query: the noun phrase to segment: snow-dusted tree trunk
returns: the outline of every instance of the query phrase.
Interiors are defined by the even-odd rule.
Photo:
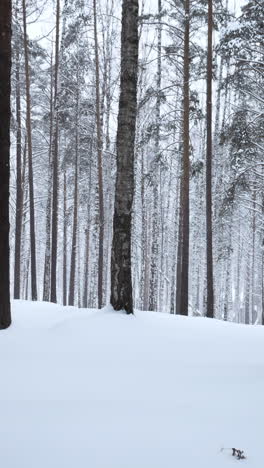
[[[189,281],[189,179],[190,165],[189,154],[190,150],[189,143],[189,106],[190,100],[189,91],[190,41],[190,4],[189,0],[185,0],[184,6],[185,10],[184,27],[184,70],[183,81],[184,79],[183,90],[184,95],[183,98],[184,102],[183,119],[183,157],[182,190],[182,234],[181,271],[181,290],[180,309],[176,312],[184,315],[188,315]]]
[[[94,18],[94,31],[95,53],[95,65],[96,97],[96,117],[97,139],[97,147],[98,169],[98,180],[99,202],[99,241],[98,264],[98,308],[101,308],[103,304],[103,280],[104,258],[104,203],[103,180],[103,163],[102,159],[103,155],[102,130],[101,111],[100,86],[100,75],[99,52],[98,40],[97,25],[97,9],[96,0],[94,0],[93,6]]]
[[[206,239],[207,261],[207,311],[206,313],[207,317],[214,317],[214,296],[213,273],[213,240],[212,217],[212,77],[213,69],[212,71],[213,63],[212,37],[213,25],[213,5],[212,0],[208,0],[208,33],[207,56],[207,100],[206,104],[207,112],[206,120],[207,136],[206,159]]]
[[[51,274],[50,297],[51,302],[57,302],[57,262],[58,240],[58,196],[59,184],[58,177],[59,137],[59,125],[58,118],[59,120],[58,90],[59,68],[59,51],[60,29],[60,0],[57,0],[56,9],[56,33],[55,54],[54,99],[54,120],[52,144],[51,156],[52,164],[52,218],[51,241]]]
[[[160,155],[160,137],[161,115],[161,81],[162,77],[161,58],[162,36],[162,27],[161,23],[162,5],[161,0],[158,0],[158,30],[157,53],[157,68],[156,91],[155,120],[155,149],[154,153],[155,161],[154,173],[152,177],[153,191],[153,202],[152,225],[152,236],[151,253],[150,272],[149,295],[149,310],[153,311],[158,309],[158,293],[159,286],[158,282],[159,276],[159,248],[160,226],[159,206],[160,200],[160,161],[159,163]]]
[[[52,174],[51,153],[52,149],[53,127],[53,62],[51,57],[51,67],[50,90],[50,131],[49,150],[48,173],[48,191],[46,205],[46,240],[45,249],[44,266],[43,289],[43,301],[50,301],[50,283],[51,261],[51,210],[52,188]]]
[[[30,80],[29,58],[28,45],[27,31],[26,12],[26,2],[27,1],[23,0],[23,22],[24,44],[25,65],[26,85],[26,120],[27,134],[28,156],[28,173],[29,193],[30,215],[30,243],[31,265],[31,294],[32,300],[37,300],[37,282],[36,259],[36,249],[35,226],[34,186],[33,169],[33,161],[32,138],[31,115],[31,103]]]
[[[72,239],[71,254],[70,273],[69,292],[68,305],[73,306],[75,301],[75,288],[76,266],[77,253],[78,235],[78,228],[79,194],[78,196],[79,190],[79,94],[78,85],[77,85],[76,106],[76,115],[75,126],[76,124],[75,133],[75,166],[74,189],[74,197],[73,220],[73,228]],[[78,84],[79,79],[77,70],[77,82]]]
[[[117,139],[117,168],[115,198],[111,266],[111,303],[115,310],[119,310],[124,309],[128,314],[133,313],[133,300],[132,281],[131,248],[132,208],[134,189],[134,151],[137,103],[138,50],[138,0],[123,0],[122,11],[121,56],[121,77],[118,122]]]
[[[63,215],[64,213],[63,220],[63,305],[67,305],[67,181],[66,168],[64,168],[63,177]]]
[[[14,266],[14,299],[20,299],[21,270],[21,246],[22,224],[23,197],[22,196],[22,132],[21,109],[21,93],[20,89],[21,85],[20,78],[20,58],[21,54],[20,49],[20,44],[18,31],[16,31],[15,50],[15,77],[16,83],[15,87],[16,93],[16,126],[17,124],[16,133],[16,209],[15,232],[15,243]],[[18,18],[18,5],[16,5],[16,21]]]

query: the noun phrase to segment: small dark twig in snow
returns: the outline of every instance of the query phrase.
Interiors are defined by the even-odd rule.
[[[238,449],[234,448],[222,448],[221,451],[222,452],[225,450],[232,450],[232,456],[236,457],[236,459],[241,460],[247,459],[246,458],[246,457],[243,450]]]
[[[234,456],[239,460],[246,459],[246,457],[243,450],[238,449],[234,448],[232,448],[232,456]]]

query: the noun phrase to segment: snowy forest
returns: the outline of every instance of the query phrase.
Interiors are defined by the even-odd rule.
[[[0,0],[0,412],[0,468],[233,468],[259,468],[263,467],[264,317],[264,0]]]
[[[264,141],[264,16],[262,0],[152,0],[124,1],[124,16],[135,17],[138,35],[130,44],[121,44],[122,4],[113,0],[14,0],[12,7],[12,31],[10,197],[10,276],[11,296],[17,299],[46,301],[83,308],[101,308],[110,303],[111,277],[118,276],[111,266],[111,252],[116,251],[116,263],[131,264],[131,275],[120,279],[131,284],[134,309],[197,316],[204,316],[249,324],[264,324]],[[136,86],[136,96],[133,103],[133,90],[122,98],[124,107],[135,108],[135,124],[127,122],[121,138],[117,133],[120,111],[120,75],[122,84],[122,65],[134,55],[129,87]],[[115,232],[118,228],[114,195],[118,190],[120,203],[127,212],[121,222],[129,237],[128,245],[124,248]],[[123,39],[131,20],[123,19]]]

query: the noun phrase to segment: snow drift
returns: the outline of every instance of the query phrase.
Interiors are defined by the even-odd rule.
[[[43,303],[15,301],[13,305],[13,326],[0,334],[1,403],[0,434],[1,468],[195,468],[222,468],[243,464],[253,468],[260,468],[263,461],[264,332],[264,328],[231,324],[202,318],[187,318],[165,314],[137,312],[135,316],[128,316],[109,310],[82,310]],[[232,457],[230,449],[220,452],[223,447],[236,447],[245,451],[248,459],[239,461]]]

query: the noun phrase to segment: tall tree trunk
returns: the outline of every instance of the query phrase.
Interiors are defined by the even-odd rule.
[[[161,66],[162,30],[161,19],[162,7],[161,0],[158,0],[158,32],[157,55],[157,72],[156,87],[157,85],[156,94],[157,93],[155,111],[155,151],[156,165],[155,172],[153,175],[153,203],[152,226],[152,242],[151,251],[150,274],[149,297],[149,310],[152,311],[157,310],[158,304],[158,274],[159,244],[160,223],[159,216],[159,200],[160,196],[159,189],[159,179],[160,165],[159,161],[160,155],[160,137],[161,115],[161,75],[162,71]]]
[[[27,248],[26,229],[26,214],[25,205],[27,200],[28,194],[28,187],[27,164],[27,136],[25,135],[24,145],[23,150],[22,176],[22,222],[21,245],[21,250],[24,254],[21,260],[21,296],[24,300],[25,296],[25,292],[26,274],[27,269],[25,265],[27,264],[28,259],[25,254]],[[30,251],[29,256],[30,258]]]
[[[261,247],[261,322],[263,326],[264,324],[264,236],[262,232]],[[264,220],[264,193],[262,190],[262,194],[261,198],[262,206],[261,211],[262,217]],[[262,176],[263,181],[264,179],[264,165],[262,165],[262,171],[261,169]]]
[[[184,315],[188,315],[189,274],[189,174],[190,170],[189,151],[189,76],[190,48],[190,4],[189,0],[185,0],[185,13],[184,44],[184,105],[183,128],[183,171],[182,178],[183,176],[182,185],[182,264],[181,287],[181,303],[180,314]]]
[[[213,273],[213,250],[212,227],[212,58],[212,42],[213,20],[213,11],[212,0],[208,0],[208,39],[207,62],[207,137],[206,162],[206,240],[207,262],[207,309],[206,313],[207,317],[214,318],[214,296]]]
[[[107,17],[106,22],[106,34],[104,38],[104,65],[105,69],[104,73],[106,78],[105,95],[105,152],[106,158],[104,158],[104,208],[105,215],[104,226],[104,270],[103,293],[103,303],[106,304],[108,302],[110,293],[110,269],[111,253],[112,231],[112,212],[114,188],[112,174],[113,158],[113,154],[111,151],[110,128],[111,120],[111,109],[113,98],[112,82],[113,52],[114,43],[112,38],[113,34],[113,27],[111,23],[111,19],[114,14],[114,0],[107,0],[106,9],[106,13]]]
[[[149,225],[150,226],[149,218],[146,207],[147,202],[145,200],[143,209],[144,211],[143,225],[144,227],[145,224],[145,228],[143,227],[144,251],[143,264],[144,270],[143,283],[144,287],[143,292],[143,310],[148,310],[149,305],[149,301],[150,277],[150,244],[149,240],[150,236],[149,230],[150,231]]]
[[[97,135],[97,144],[98,166],[98,179],[99,201],[99,247],[98,270],[98,308],[102,308],[103,294],[103,280],[104,258],[104,204],[103,181],[102,154],[102,124],[100,114],[101,105],[100,100],[100,83],[99,60],[98,33],[97,35],[97,13],[96,0],[94,0],[93,8],[94,14],[94,30],[95,52],[96,83],[96,113]]]
[[[77,254],[77,244],[78,222],[78,200],[79,166],[79,120],[79,91],[77,90],[76,115],[76,125],[75,148],[75,170],[74,193],[74,202],[73,225],[72,243],[71,256],[70,275],[69,292],[68,305],[72,306],[74,305],[75,291],[76,262]]]
[[[153,200],[152,221],[151,240],[150,265],[149,293],[148,302],[149,303],[148,308],[149,311],[157,311],[158,291],[158,268],[159,246],[159,199],[158,178],[156,172],[153,176]],[[158,168],[155,168],[155,171],[158,171]]]
[[[241,265],[242,251],[241,244],[242,240],[241,231],[241,218],[240,209],[238,212],[238,235],[237,244],[236,265],[236,278],[235,299],[235,304],[236,318],[237,322],[241,323],[241,314],[240,295],[241,273]]]
[[[181,296],[182,292],[181,288],[182,282],[182,257],[183,235],[183,207],[183,174],[181,174],[180,179],[180,196],[179,209],[178,220],[179,218],[178,225],[177,253],[176,276],[176,314],[181,314]]]
[[[63,211],[64,215],[63,226],[63,305],[66,306],[67,304],[67,185],[66,172],[66,168],[64,168],[63,183]]]
[[[149,264],[149,249],[148,245],[149,235],[149,228],[147,208],[146,192],[145,167],[144,160],[145,158],[144,149],[142,145],[141,150],[141,215],[142,219],[141,226],[141,246],[142,250],[141,263],[141,306],[143,310],[147,310],[149,306],[149,276],[150,271]]]
[[[86,308],[88,307],[88,290],[89,270],[89,262],[90,240],[90,233],[91,227],[90,229],[91,219],[91,188],[92,172],[92,168],[90,163],[89,172],[88,192],[87,209],[87,222],[85,232],[85,255],[84,266],[83,289],[83,307]]]
[[[0,329],[6,329],[11,323],[10,290],[9,257],[9,188],[10,166],[10,121],[11,113],[10,104],[11,82],[11,0],[1,0],[0,7],[0,101],[0,181],[1,179],[0,188],[0,265]]]
[[[23,18],[24,40],[25,67],[26,83],[26,118],[27,134],[28,156],[28,173],[29,191],[30,213],[30,242],[31,264],[31,296],[33,301],[37,299],[37,287],[36,264],[36,250],[35,227],[35,219],[34,196],[33,164],[32,140],[31,117],[31,106],[30,83],[29,61],[28,50],[27,30],[26,17],[26,0],[23,0]]]
[[[28,250],[27,260],[26,258],[25,267],[24,275],[25,279],[25,291],[24,298],[25,300],[29,300],[29,274],[30,256],[30,247]]]
[[[56,33],[55,56],[55,65],[54,88],[54,132],[52,144],[52,158],[53,178],[52,201],[52,222],[51,245],[51,275],[50,298],[51,302],[57,303],[57,258],[58,236],[58,141],[59,137],[58,118],[58,88],[59,66],[59,48],[60,26],[60,0],[57,0],[56,15]]]
[[[51,56],[51,69],[50,84],[51,88],[50,91],[50,133],[49,150],[48,173],[48,192],[46,206],[46,240],[45,253],[44,266],[43,289],[43,301],[50,301],[50,287],[51,259],[51,209],[52,187],[52,170],[51,157],[52,149],[53,127],[53,61]]]
[[[245,324],[250,324],[250,288],[251,284],[250,268],[251,260],[249,251],[248,250],[247,257],[247,261],[246,270],[245,275],[246,273],[245,284]]]
[[[224,317],[223,317],[225,321],[230,320],[230,301],[232,286],[231,281],[232,283],[232,276],[231,278],[232,268],[232,231],[233,219],[233,215],[232,213],[231,217],[228,229],[229,229],[228,244],[228,251],[227,258],[225,264],[225,268],[226,272],[225,277],[225,284],[224,305]]]
[[[83,307],[86,308],[88,307],[88,285],[89,265],[89,256],[90,236],[90,231],[89,224],[88,224],[85,230],[85,257],[84,272],[84,276],[83,285],[84,283],[83,292]]]
[[[255,180],[253,184],[252,211],[252,258],[251,281],[251,312],[252,322],[254,325],[257,318],[256,313],[256,297],[255,290],[256,260],[255,250],[256,242],[256,206],[257,188],[257,184]]]
[[[51,252],[51,204],[52,182],[52,178],[51,167],[49,167],[48,182],[48,191],[46,209],[46,239],[45,254],[44,265],[43,288],[43,301],[50,301],[50,270],[51,264],[50,266]]]
[[[261,324],[264,325],[264,240],[262,240],[261,259]]]
[[[134,189],[134,151],[137,105],[138,48],[138,0],[123,0],[122,9],[121,57],[121,80],[118,121],[117,140],[117,169],[114,212],[112,249],[111,266],[111,303],[115,310],[124,310],[129,314],[133,312],[132,270],[131,259],[131,247],[132,209]]]
[[[22,212],[23,208],[22,193],[22,142],[21,119],[21,100],[20,85],[21,87],[20,78],[20,45],[18,32],[16,32],[15,53],[15,69],[16,87],[15,85],[16,93],[16,123],[17,127],[16,132],[16,197],[15,232],[15,244],[14,267],[14,299],[19,299],[20,297],[21,260],[21,245],[22,223]],[[18,8],[16,5],[16,20],[18,13]]]

